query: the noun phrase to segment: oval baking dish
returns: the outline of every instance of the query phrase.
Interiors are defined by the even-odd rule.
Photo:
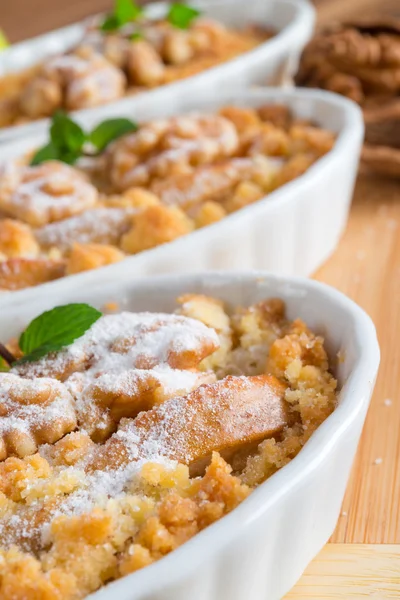
[[[195,81],[205,85],[216,81],[221,85],[278,84],[286,77],[294,72],[300,52],[312,34],[314,19],[314,8],[305,0],[276,0],[272,2],[260,2],[253,0],[244,3],[239,0],[194,3],[208,16],[213,17],[227,25],[242,27],[255,22],[277,29],[276,35],[253,50],[245,53],[232,60],[192,76],[185,80],[177,81],[145,93],[147,97],[167,88],[183,91]],[[0,77],[31,67],[39,61],[71,48],[80,40],[87,23],[79,23],[15,45],[0,53]],[[37,130],[43,120],[0,129],[0,142],[18,136],[25,136]],[[165,13],[167,4],[159,3],[146,8],[149,14],[156,17]],[[125,102],[131,98],[127,97],[113,103],[122,108]],[[84,115],[89,114],[90,108],[79,111]]]
[[[262,484],[232,512],[156,563],[109,585],[89,597],[95,600],[107,600],[117,597],[121,600],[240,600],[250,593],[253,600],[280,600],[295,583],[308,563],[329,539],[338,517],[348,477],[373,389],[379,363],[379,350],[374,326],[368,316],[354,303],[336,290],[316,282],[294,278],[273,276],[266,273],[209,273],[198,275],[156,277],[145,280],[136,280],[103,271],[96,284],[80,289],[76,286],[64,290],[54,287],[45,295],[37,296],[27,303],[21,297],[3,296],[0,306],[0,331],[2,341],[18,334],[31,318],[54,306],[74,302],[87,302],[100,309],[105,305],[117,301],[119,310],[170,312],[174,310],[176,297],[189,293],[205,294],[224,301],[231,307],[236,305],[247,306],[271,297],[280,298],[285,302],[289,319],[300,317],[316,332],[324,336],[334,374],[339,383],[339,400],[337,408],[318,428],[293,460]]]
[[[213,111],[228,104],[255,108],[266,103],[287,105],[299,119],[312,119],[322,127],[333,131],[338,136],[333,149],[319,159],[303,174],[254,203],[227,216],[218,222],[193,232],[173,241],[128,257],[123,262],[104,267],[107,273],[123,272],[138,276],[170,272],[251,268],[263,268],[287,274],[309,275],[332,253],[346,224],[358,162],[363,130],[361,113],[356,105],[341,97],[321,91],[266,89],[216,91],[212,86],[204,90],[199,86],[194,90],[178,91],[174,90],[132,100],[125,107],[123,112],[111,107],[104,107],[93,112],[84,119],[83,126],[89,128],[106,118],[117,116],[130,116],[140,121],[197,111]],[[0,162],[22,154],[43,143],[47,136],[46,128],[42,127],[41,134],[0,147]],[[69,286],[88,284],[101,276],[99,271],[86,272],[44,284],[45,289],[55,285],[67,290]],[[13,293],[29,295],[35,291],[27,289]]]

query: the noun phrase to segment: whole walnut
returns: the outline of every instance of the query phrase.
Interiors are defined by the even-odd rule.
[[[295,80],[297,85],[322,88],[342,94],[363,105],[373,98],[381,97],[382,101],[400,94],[400,20],[368,22],[335,25],[318,33],[305,48]]]
[[[321,88],[341,94],[360,104],[363,110],[366,129],[365,144],[362,156],[363,162],[375,171],[400,177],[400,19],[377,19],[347,24],[337,24],[319,32],[306,47],[301,58],[299,70],[295,78],[296,85]]]

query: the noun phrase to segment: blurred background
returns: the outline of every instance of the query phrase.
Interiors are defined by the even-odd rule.
[[[10,42],[15,42],[76,21],[91,14],[110,9],[113,0],[0,0],[0,27],[5,33]],[[372,16],[378,11],[382,15],[400,16],[400,0],[315,0],[314,4],[318,7],[318,22],[325,24],[337,19],[351,19]]]

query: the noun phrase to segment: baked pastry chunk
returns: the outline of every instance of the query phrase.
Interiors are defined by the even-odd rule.
[[[238,137],[234,126],[227,120],[221,116],[215,115],[189,115],[187,116],[173,117],[167,120],[154,121],[140,128],[138,132],[126,136],[121,140],[115,142],[109,152],[110,168],[110,178],[116,188],[122,190],[137,185],[147,185],[152,179],[166,177],[172,169],[184,170],[186,166],[205,164],[233,154],[238,149]]]
[[[132,228],[122,237],[121,246],[124,251],[130,254],[134,254],[144,250],[152,248],[164,243],[172,241],[177,238],[189,233],[194,230],[194,223],[177,207],[168,207],[160,205],[158,206],[150,206],[132,217]]]
[[[79,172],[63,163],[56,161],[49,161],[37,166],[20,166],[15,163],[6,163],[2,165],[0,176],[0,210],[9,215],[36,227],[74,215],[95,205],[97,198],[97,191]]]
[[[22,458],[36,452],[39,444],[54,443],[76,427],[76,417],[72,398],[64,385],[54,379],[40,378],[33,380],[24,379],[12,374],[0,373],[0,460],[4,460],[8,456],[15,455]]]
[[[39,246],[30,227],[27,225],[19,221],[10,219],[0,219],[0,254],[8,258],[23,258],[36,257],[39,252]]]
[[[295,457],[318,426],[331,414],[336,404],[336,382],[330,372],[323,339],[311,332],[302,320],[288,321],[282,300],[269,299],[248,307],[228,309],[220,299],[190,292],[179,298],[178,314],[124,312],[100,317],[85,334],[68,346],[32,362],[19,363],[9,373],[0,373],[0,596],[2,600],[82,599],[112,580],[127,575],[158,560],[231,511],[249,496],[252,490]]]
[[[75,243],[84,244],[96,243],[97,244],[107,244],[118,245],[123,234],[128,231],[131,225],[132,217],[132,210],[123,208],[110,208],[101,207],[88,210],[78,215],[53,223],[47,225],[36,230],[36,237],[40,244],[45,249],[55,247],[65,252],[69,251]]]
[[[66,269],[67,274],[73,274],[88,270],[94,269],[121,261],[125,255],[115,247],[103,244],[79,244],[75,243],[72,248],[67,264]]]

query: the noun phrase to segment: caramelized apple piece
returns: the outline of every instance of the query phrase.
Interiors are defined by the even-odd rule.
[[[132,210],[128,208],[106,208],[100,207],[87,210],[82,213],[60,221],[48,224],[36,230],[36,237],[41,246],[46,249],[55,247],[63,252],[69,251],[75,243],[82,244],[105,244],[118,245],[121,237],[125,233],[130,229]]]
[[[177,397],[169,400],[154,409],[141,413],[134,421],[123,420],[118,430],[88,463],[87,468],[91,470],[103,469],[110,465],[117,468],[131,461],[150,460],[154,454],[189,465],[193,476],[200,474],[208,463],[213,451],[218,451],[228,459],[246,447],[250,447],[279,432],[288,424],[288,415],[284,398],[285,388],[274,376],[261,375],[247,378],[230,376],[218,382],[202,386],[185,397]]]
[[[251,176],[254,170],[253,160],[246,158],[234,158],[215,165],[207,165],[197,168],[194,172],[168,176],[163,179],[155,180],[151,185],[151,189],[161,200],[165,204],[178,206],[187,209],[201,202],[223,199],[226,194],[231,193],[240,181]]]
[[[134,418],[142,411],[148,410],[172,397],[187,394],[201,385],[215,381],[216,377],[212,371],[204,373],[196,370],[186,370],[172,369],[167,366],[163,365],[149,370],[131,369],[112,376],[105,374],[100,376],[85,386],[85,373],[77,373],[66,382],[67,387],[77,399],[77,412],[78,422],[95,442],[103,442],[115,432],[121,419],[125,417]]]

